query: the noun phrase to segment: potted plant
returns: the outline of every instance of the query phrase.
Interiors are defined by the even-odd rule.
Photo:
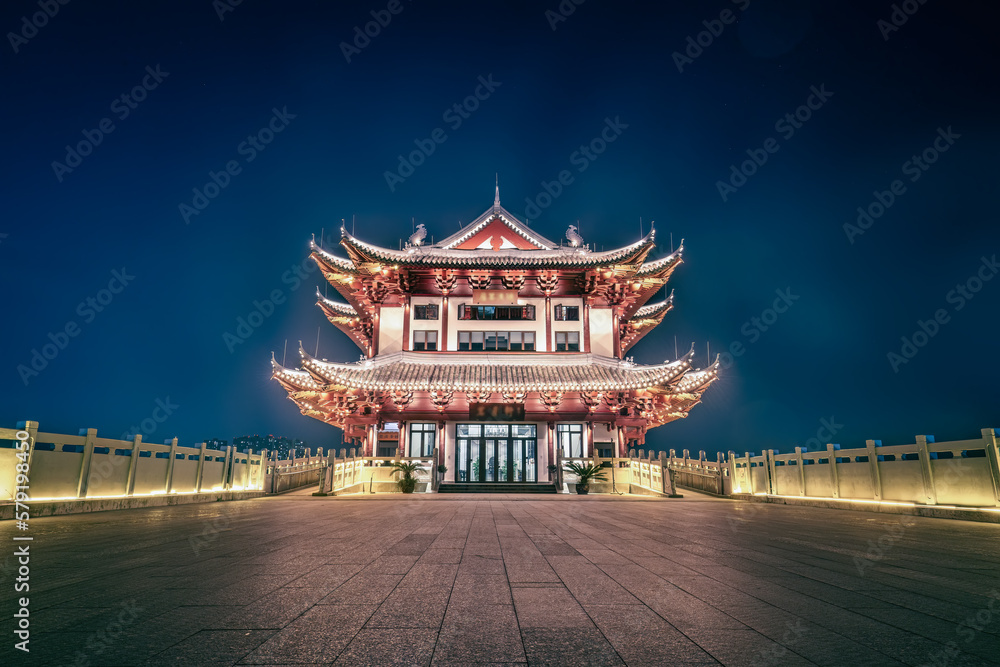
[[[602,467],[591,463],[585,465],[580,463],[571,462],[564,465],[564,469],[568,472],[575,474],[579,479],[576,485],[576,492],[581,495],[586,495],[589,491],[589,485],[591,480],[606,480],[606,474]]]
[[[390,464],[397,472],[402,473],[402,477],[396,481],[402,494],[413,493],[417,480],[414,473],[422,470],[422,465],[418,462],[407,462],[395,461]]]
[[[447,466],[443,464],[439,464],[437,467],[437,471],[441,474],[445,474],[448,470]]]

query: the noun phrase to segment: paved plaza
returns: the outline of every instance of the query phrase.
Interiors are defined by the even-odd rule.
[[[300,494],[254,500],[32,519],[31,527],[30,657],[13,650],[13,560],[3,562],[3,664],[72,665],[465,665],[474,663],[550,665],[1000,665],[1000,529],[999,525],[826,509],[741,503],[688,494],[681,500],[587,496],[388,496],[317,498]],[[17,532],[12,521],[0,525],[5,544]]]

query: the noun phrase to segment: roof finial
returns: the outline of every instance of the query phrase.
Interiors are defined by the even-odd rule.
[[[498,172],[496,175],[496,185],[494,205],[494,210],[500,207],[499,189],[498,184]]]

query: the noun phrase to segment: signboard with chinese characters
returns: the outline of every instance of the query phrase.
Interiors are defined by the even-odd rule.
[[[496,289],[473,289],[473,304],[501,304],[516,305],[518,302],[518,290]]]
[[[503,422],[524,421],[525,417],[525,408],[524,404],[516,403],[471,403],[469,406],[469,418],[473,420],[484,421]]]

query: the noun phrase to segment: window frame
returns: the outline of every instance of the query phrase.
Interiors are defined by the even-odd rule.
[[[432,304],[417,304],[413,306],[413,320],[430,321],[435,321],[440,319],[440,309],[438,304]],[[429,316],[427,312],[429,309],[433,309],[433,316]]]
[[[555,352],[580,352],[580,332],[576,331],[557,331],[555,334]],[[559,341],[562,337],[562,342]]]
[[[438,333],[436,329],[427,330],[421,329],[413,330],[413,338],[412,351],[437,351]]]
[[[554,307],[553,314],[553,319],[556,321],[580,321],[580,305],[570,305],[558,304]]]

